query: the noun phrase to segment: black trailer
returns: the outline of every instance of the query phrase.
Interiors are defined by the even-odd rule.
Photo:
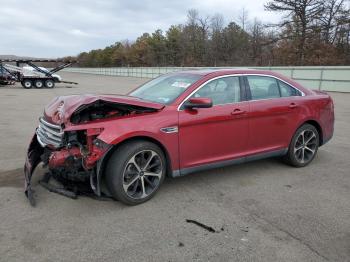
[[[71,61],[65,62],[61,60],[44,60],[40,59],[32,60],[19,60],[5,59],[0,61],[0,70],[10,74],[15,81],[20,82],[24,88],[29,89],[33,87],[40,88],[46,87],[47,88],[54,88],[55,83],[61,83],[78,84],[73,82],[62,81],[55,73],[65,68],[70,66],[73,62]],[[61,63],[60,65],[50,70],[40,67],[33,63],[43,63],[47,62]],[[32,69],[30,70],[26,69],[20,66],[23,65],[27,65]],[[6,63],[15,63],[15,65],[11,64],[3,64]]]

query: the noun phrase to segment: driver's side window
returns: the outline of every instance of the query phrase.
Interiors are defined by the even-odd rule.
[[[205,85],[191,96],[197,98],[200,97],[211,98],[214,106],[215,105],[227,104],[241,101],[240,100],[240,90],[239,77],[232,76],[234,77],[224,77],[211,81]]]

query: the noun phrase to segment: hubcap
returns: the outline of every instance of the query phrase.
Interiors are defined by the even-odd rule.
[[[123,187],[126,194],[130,197],[136,199],[142,199],[148,196],[155,191],[158,187],[163,174],[163,170],[162,161],[160,157],[157,153],[152,150],[145,150],[137,153],[131,157],[126,166],[124,170],[123,177]]]
[[[317,147],[317,138],[315,133],[311,130],[304,130],[304,131],[300,133],[296,141],[294,148],[294,154],[296,159],[301,163],[306,163],[310,161],[313,157],[316,151]]]

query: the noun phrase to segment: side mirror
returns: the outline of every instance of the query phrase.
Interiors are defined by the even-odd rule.
[[[184,103],[184,107],[187,109],[200,108],[208,108],[212,107],[213,103],[211,98],[206,98],[202,97],[204,98],[191,98]]]

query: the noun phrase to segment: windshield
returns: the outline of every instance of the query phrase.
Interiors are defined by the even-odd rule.
[[[169,74],[161,76],[150,81],[141,86],[137,89],[128,95],[155,102],[165,104],[170,104],[190,86],[195,82],[201,78],[201,75],[184,73],[180,73],[176,74]]]

